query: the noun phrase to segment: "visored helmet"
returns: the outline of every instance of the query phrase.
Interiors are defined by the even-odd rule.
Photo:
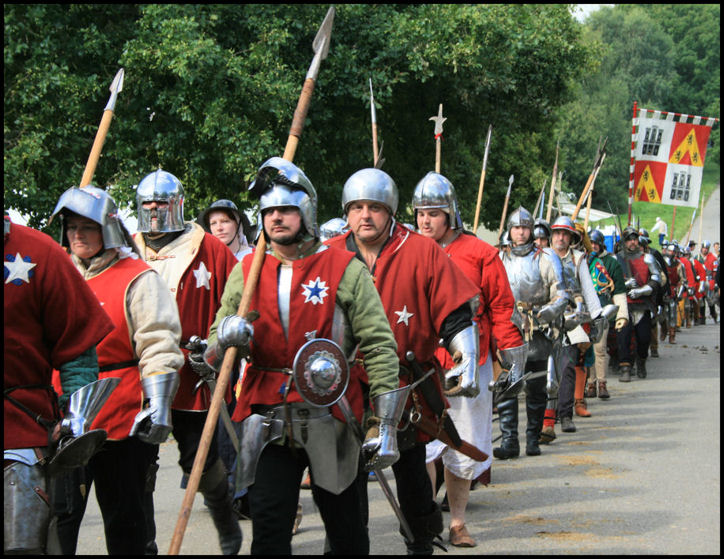
[[[507,226],[507,230],[510,231],[514,227],[526,227],[532,230],[534,229],[534,220],[532,214],[528,210],[521,206],[519,206],[516,210],[512,212],[508,219]]]
[[[566,216],[559,216],[554,222],[551,228],[553,232],[554,231],[559,230],[567,231],[572,235],[571,245],[575,245],[581,241],[581,234],[576,228],[573,222],[570,217]]]
[[[447,178],[440,174],[433,172],[428,172],[418,183],[413,194],[413,208],[415,215],[415,221],[417,221],[417,210],[422,209],[440,209],[448,214],[449,217],[448,222],[452,230],[463,230],[462,220],[459,212],[455,190],[453,185]]]
[[[108,193],[92,185],[81,187],[73,187],[65,191],[61,196],[54,210],[50,222],[57,214],[61,214],[61,235],[60,244],[65,247],[69,246],[66,233],[66,221],[67,211],[72,212],[95,222],[101,226],[104,249],[128,246],[135,249],[135,244],[132,240],[119,215],[117,205]]]
[[[317,223],[317,194],[311,182],[306,176],[302,170],[292,163],[280,157],[272,157],[261,165],[254,180],[249,187],[249,191],[258,196],[260,201],[260,213],[262,217],[265,210],[277,207],[292,206],[299,209],[303,224],[309,237],[320,238]],[[263,227],[263,219],[259,218],[259,225],[260,231]]]
[[[183,205],[184,199],[184,192],[181,181],[170,173],[159,169],[143,178],[138,185],[136,191],[136,197],[138,217],[138,231],[143,233],[154,232],[169,232],[182,231],[184,227]],[[151,210],[143,208],[143,202],[152,202],[150,201],[165,202],[169,203],[167,208],[160,208],[156,209],[157,221],[157,227],[152,230],[151,225]]]
[[[367,168],[358,171],[351,175],[347,180],[343,188],[342,199],[342,207],[345,215],[347,214],[348,206],[353,202],[361,200],[369,200],[378,202],[384,205],[389,211],[392,216],[396,213],[399,200],[398,190],[394,181],[388,174],[381,170],[373,168]]]
[[[533,230],[533,239],[542,238],[550,239],[552,231],[550,226],[547,221],[541,218],[535,219]]]

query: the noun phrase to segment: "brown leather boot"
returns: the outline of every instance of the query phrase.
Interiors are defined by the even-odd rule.
[[[598,398],[602,399],[606,399],[610,398],[610,396],[607,390],[606,385],[606,381],[598,381]]]
[[[674,327],[670,327],[669,330],[669,338],[668,343],[671,344],[675,344],[675,334],[676,330]]]
[[[587,409],[586,404],[584,399],[575,399],[574,404],[574,411],[577,416],[584,417],[590,417],[591,413]]]
[[[663,325],[661,325],[659,329],[660,329],[660,339],[661,341],[665,341],[666,339],[667,332]]]
[[[593,380],[588,383],[588,384],[586,388],[585,397],[589,398],[593,398],[596,397],[597,393],[597,380]]]

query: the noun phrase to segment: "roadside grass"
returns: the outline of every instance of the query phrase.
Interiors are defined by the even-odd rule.
[[[662,218],[668,226],[669,233],[667,238],[671,238],[672,222],[673,220],[673,238],[681,242],[685,241],[691,224],[694,208],[651,203],[647,202],[634,202],[632,209],[632,224],[648,230],[654,242],[658,237],[658,233],[651,233],[651,229],[654,225],[657,216]],[[705,204],[720,182],[720,166],[714,163],[707,162],[703,170],[702,189]],[[689,240],[698,240],[699,230],[699,223],[700,205],[696,209],[696,216],[689,236]],[[598,226],[615,225],[616,223],[612,217],[595,223]],[[620,215],[621,224],[625,228],[628,218],[628,212]],[[703,239],[715,233],[703,231]],[[674,211],[676,207],[676,214],[674,220]],[[717,239],[718,241],[718,232],[716,232]]]

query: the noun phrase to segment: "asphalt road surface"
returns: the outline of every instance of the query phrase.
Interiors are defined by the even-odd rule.
[[[504,461],[494,459],[491,485],[472,490],[467,513],[468,529],[479,544],[474,548],[448,548],[451,554],[720,554],[720,326],[708,320],[707,324],[678,332],[675,345],[659,342],[660,359],[648,359],[649,378],[622,384],[614,374],[609,377],[610,400],[589,399],[590,418],[573,418],[579,431],[566,435],[556,426],[558,437],[551,445],[542,446],[543,455]],[[161,445],[160,468],[155,496],[158,551],[167,553],[183,497],[174,441]],[[376,483],[369,483],[371,555],[405,555],[405,549],[394,515]],[[181,548],[181,554],[220,554],[216,533],[201,496],[197,495]],[[304,515],[299,533],[292,540],[293,554],[322,554],[325,532],[309,491],[301,491]],[[79,537],[78,554],[106,554],[102,523],[95,499],[91,496]],[[250,554],[251,521],[240,522],[245,536],[241,554]],[[519,431],[524,436],[525,411],[522,398]],[[449,513],[444,513],[445,541],[448,536]],[[392,471],[387,469],[388,477],[394,486]],[[437,500],[443,497],[444,485]]]

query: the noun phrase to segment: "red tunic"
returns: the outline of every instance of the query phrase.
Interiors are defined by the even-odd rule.
[[[695,295],[697,299],[701,299],[705,297],[705,293],[699,291],[699,286],[702,281],[706,281],[706,270],[704,266],[700,261],[696,259],[692,259],[696,273],[700,278],[696,291]]]
[[[249,309],[260,311],[260,316],[254,323],[254,337],[251,347],[251,358],[244,375],[242,387],[233,415],[234,421],[241,421],[251,414],[251,404],[278,405],[284,401],[283,397],[289,374],[268,369],[290,369],[298,350],[308,341],[306,334],[314,332],[313,337],[331,339],[337,287],[353,255],[348,252],[330,248],[293,262],[290,288],[288,338],[284,332],[279,318],[278,293],[278,274],[282,263],[274,257],[266,255],[259,279],[259,288],[255,290]],[[349,401],[359,421],[362,417],[362,394],[359,380],[352,374],[345,396]],[[304,401],[292,381],[287,398],[288,403]],[[244,276],[248,276],[254,254],[249,254],[242,261]],[[331,411],[337,419],[344,420],[342,414],[334,406]]]
[[[668,281],[667,283],[669,290],[669,296],[675,299],[679,285],[680,281],[679,272],[679,267],[682,265],[675,258],[673,261],[674,265],[670,267],[667,263],[666,269]]]
[[[515,304],[505,268],[496,248],[472,235],[462,234],[443,249],[470,280],[479,287],[479,307],[476,316],[480,333],[480,365],[485,362],[491,347],[491,334],[495,339],[500,350],[521,346],[523,341],[518,329],[510,320]],[[443,348],[438,348],[436,354],[445,369],[452,368],[454,364],[448,352]]]
[[[115,326],[114,330],[98,344],[97,349],[99,368],[109,368],[107,372],[99,372],[99,379],[117,377],[122,380],[114,390],[92,424],[91,429],[106,429],[109,440],[121,440],[127,438],[136,416],[142,409],[144,396],[138,366],[138,358],[133,348],[128,326],[126,311],[126,296],[131,283],[144,272],[151,272],[151,268],[140,259],[125,258],[117,261],[110,267],[87,281],[106,312],[109,314]],[[59,372],[53,371],[53,384],[58,395],[62,393],[60,384]],[[117,366],[134,361],[136,365],[126,366]]]
[[[648,266],[645,262],[643,253],[640,253],[638,257],[628,259],[628,261],[632,275],[636,280],[638,286],[645,286],[649,280],[651,276]],[[638,299],[632,299],[627,295],[627,304],[645,304],[646,300],[642,298]],[[672,274],[668,274],[670,280]]]
[[[113,323],[101,307],[93,293],[61,247],[46,234],[21,225],[12,224],[4,243],[4,390],[21,385],[42,385],[46,388],[14,389],[9,395],[46,420],[56,420],[57,399],[51,388],[52,370],[76,358],[82,353],[95,345],[113,329]],[[9,449],[47,446],[48,431],[5,397],[4,402],[4,448]]]
[[[396,223],[391,237],[377,257],[373,277],[396,341],[398,358],[403,366],[407,366],[406,352],[412,350],[425,371],[432,363],[439,371],[440,365],[435,353],[439,346],[439,332],[444,321],[451,313],[478,294],[479,290],[446,255],[437,243],[414,232]],[[327,241],[330,246],[346,249],[346,241],[351,232],[335,237]],[[417,387],[416,391],[425,416],[432,420],[436,419]],[[432,375],[442,400],[449,407],[442,393],[442,388],[439,375]],[[418,430],[416,439],[420,442],[428,442],[432,438]],[[400,379],[400,387],[409,384],[409,378],[404,374]],[[408,407],[412,405],[413,398],[408,398]]]
[[[710,273],[709,287],[709,291],[714,291],[716,288],[714,277],[716,272],[718,259],[716,257],[711,251],[706,256],[703,264],[706,271]]]
[[[682,265],[683,265],[686,277],[687,286],[697,292],[698,284],[695,278],[693,263],[686,258],[681,256],[680,260]],[[684,297],[689,298],[688,291]]]
[[[225,244],[209,233],[204,233],[204,237],[191,261],[184,271],[177,285],[168,286],[176,298],[182,329],[182,345],[195,335],[205,339],[214,320],[221,303],[221,298],[227,278],[238,261]],[[198,411],[207,410],[211,400],[211,394],[205,382],[194,395],[193,390],[200,377],[192,370],[186,359],[180,371],[180,384],[172,405],[172,409]],[[231,401],[231,385],[226,395],[227,404]],[[185,357],[189,354],[188,350],[182,348]],[[154,261],[149,258],[149,264],[154,268]]]

